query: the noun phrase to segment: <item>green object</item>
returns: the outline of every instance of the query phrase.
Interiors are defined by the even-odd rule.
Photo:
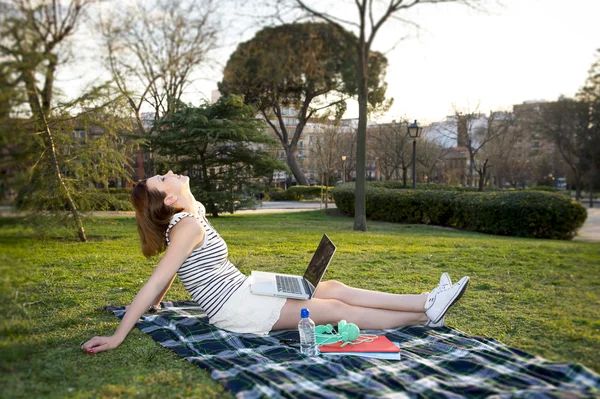
[[[315,327],[315,333],[317,344],[318,346],[340,342],[351,342],[359,338],[360,334],[360,330],[356,324],[348,323],[344,320],[341,320],[338,324],[336,332],[331,324],[323,325],[319,325]]]

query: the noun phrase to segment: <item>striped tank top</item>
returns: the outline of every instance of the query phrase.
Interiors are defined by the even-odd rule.
[[[195,217],[199,219],[205,231],[205,237],[201,247],[195,249],[182,264],[177,273],[185,288],[190,294],[193,300],[200,305],[210,318],[214,316],[237,289],[243,284],[247,277],[240,272],[228,259],[228,249],[225,242],[205,217],[205,208],[201,203],[197,202],[200,217],[184,212],[177,213],[173,216],[165,233],[167,247],[170,243],[169,238],[170,229],[185,217]]]

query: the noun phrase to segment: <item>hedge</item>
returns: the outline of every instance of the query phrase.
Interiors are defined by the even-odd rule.
[[[307,200],[315,198],[320,198],[321,192],[325,190],[325,186],[292,186],[284,191],[280,189],[278,190],[271,190],[266,194],[269,200],[276,201],[283,201],[287,200],[292,201],[298,201],[303,199]],[[332,187],[329,187],[329,192],[331,197]]]
[[[416,190],[444,191],[476,192],[477,192],[479,188],[475,187],[456,186],[432,183],[416,183]],[[402,181],[394,180],[389,180],[387,181],[369,182],[368,185],[374,188],[402,189],[405,190],[412,189],[412,185],[410,183],[405,187]],[[495,191],[500,189],[486,188],[486,191]]]
[[[586,210],[581,204],[566,197],[562,194],[530,191],[524,192],[508,192],[504,191],[484,192],[469,192],[433,190],[396,190],[366,185],[366,216],[370,219],[390,222],[431,224],[491,234],[536,238],[562,239],[566,240],[574,237],[578,228],[582,226],[587,216]],[[337,186],[333,191],[334,200],[338,209],[345,214],[354,216],[354,183]]]

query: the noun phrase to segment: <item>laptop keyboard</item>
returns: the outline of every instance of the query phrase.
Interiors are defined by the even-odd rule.
[[[297,294],[303,294],[303,292],[297,278],[293,277],[276,275],[276,279],[277,289],[279,292]]]

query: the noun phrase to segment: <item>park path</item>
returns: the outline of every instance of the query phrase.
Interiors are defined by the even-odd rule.
[[[587,208],[588,215],[583,227],[578,231],[578,235],[573,240],[579,241],[600,242],[600,208]]]

